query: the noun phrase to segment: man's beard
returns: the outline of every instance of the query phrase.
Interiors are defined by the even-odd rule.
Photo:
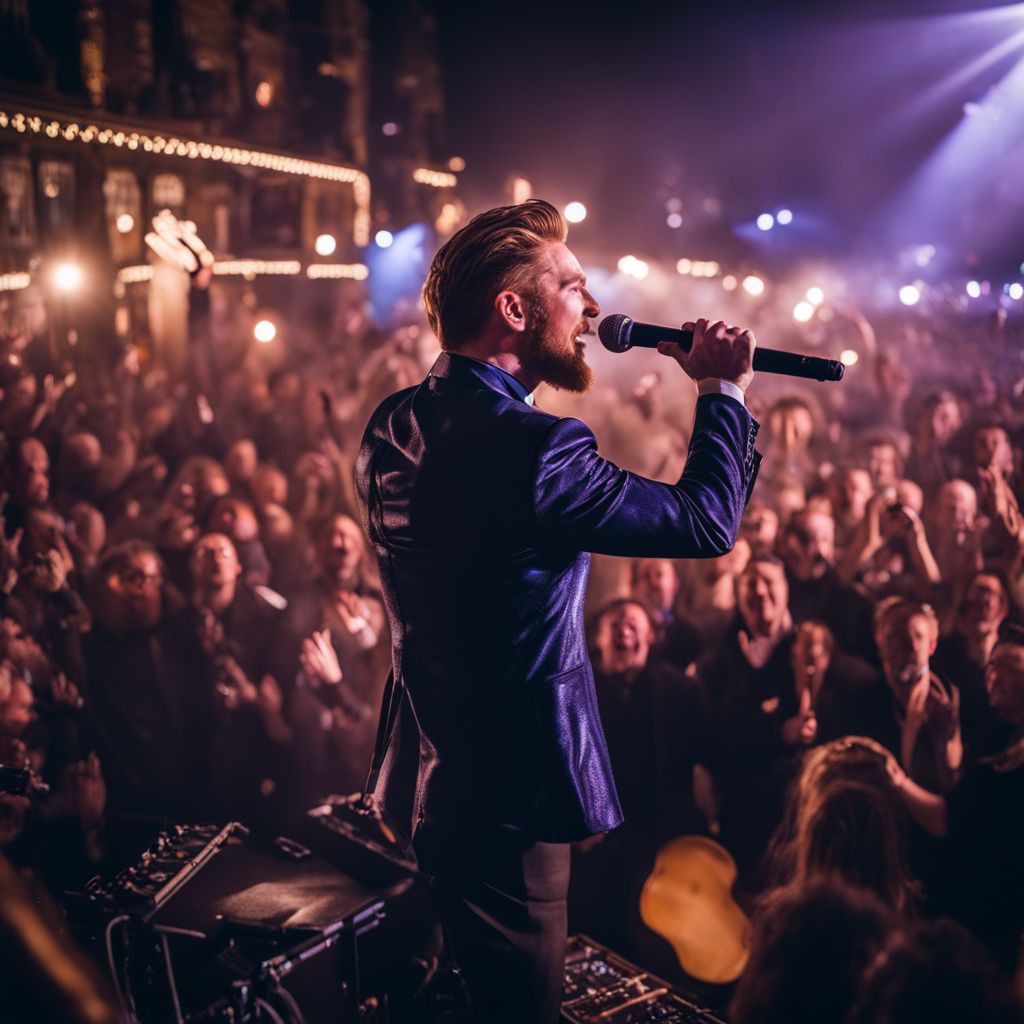
[[[538,378],[556,389],[575,394],[583,394],[590,389],[594,381],[593,369],[586,363],[583,347],[575,344],[572,351],[565,351],[565,340],[555,336],[551,327],[549,317],[541,299],[535,299],[532,305],[535,311],[532,338],[522,361],[531,376]]]

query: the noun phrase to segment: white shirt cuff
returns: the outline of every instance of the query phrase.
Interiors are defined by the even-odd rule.
[[[745,407],[744,391],[732,382],[717,378],[706,378],[698,381],[698,396],[710,394],[721,394],[733,398]]]

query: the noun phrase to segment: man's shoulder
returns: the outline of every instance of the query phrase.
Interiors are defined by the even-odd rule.
[[[593,438],[590,428],[577,419],[557,416],[518,399],[489,388],[466,386],[461,383],[428,376],[422,383],[395,393],[384,400],[371,416],[363,436],[363,446],[399,437],[414,424],[416,431],[433,430],[450,435],[453,431],[467,443],[498,433],[513,432],[521,443],[531,437],[540,445],[549,434],[560,440],[569,437]]]

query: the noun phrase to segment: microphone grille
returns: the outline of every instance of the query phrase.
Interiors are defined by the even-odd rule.
[[[630,328],[633,322],[629,317],[623,314],[612,314],[604,318],[599,325],[598,330],[599,337],[605,348],[613,352],[621,353],[628,350],[631,346],[629,338]]]

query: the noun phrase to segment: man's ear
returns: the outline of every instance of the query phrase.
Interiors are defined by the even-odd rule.
[[[527,310],[525,301],[520,294],[512,291],[503,291],[495,298],[495,308],[502,321],[513,331],[522,332],[526,329],[526,322]]]

